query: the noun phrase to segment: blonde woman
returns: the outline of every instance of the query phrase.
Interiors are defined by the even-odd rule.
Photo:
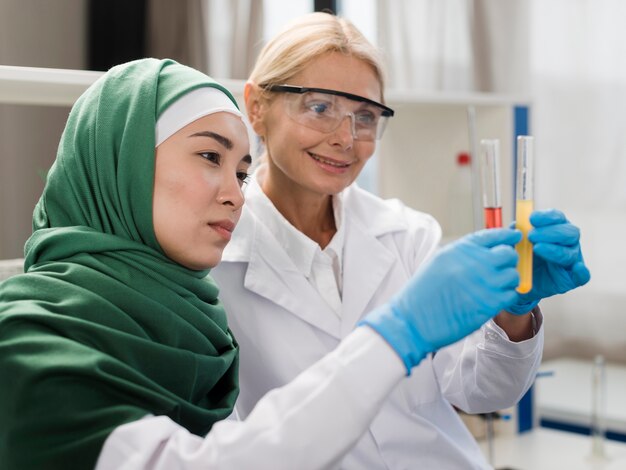
[[[384,201],[360,189],[354,182],[372,153],[394,111],[384,104],[384,81],[379,52],[346,20],[324,13],[314,13],[296,20],[264,47],[245,87],[245,101],[250,123],[264,145],[262,161],[248,186],[242,220],[213,275],[218,282],[231,326],[241,346],[239,413],[245,418],[268,391],[283,386],[342,342],[360,324],[366,313],[383,307],[413,275],[429,265],[440,239],[440,226],[430,215],[412,210],[397,201]],[[490,467],[453,407],[472,413],[495,411],[515,404],[533,382],[541,358],[543,342],[542,315],[537,306],[539,299],[569,290],[587,282],[589,275],[581,256],[578,230],[558,211],[534,212],[531,239],[535,244],[535,287],[529,295],[521,296],[472,336],[423,359],[393,390],[361,438],[339,467],[345,469],[484,469]],[[490,292],[473,288],[492,278],[481,266],[463,272],[464,284],[454,285],[452,272],[468,262],[458,257],[452,269],[423,277],[432,283],[427,294],[441,293],[440,304],[424,293],[414,299],[434,323],[443,314],[459,313],[475,302],[489,302]],[[369,383],[352,397],[357,402],[367,396],[378,380],[373,374]],[[327,433],[337,439],[342,431],[329,423]],[[392,345],[394,334],[377,330]],[[419,158],[419,148],[406,150]]]

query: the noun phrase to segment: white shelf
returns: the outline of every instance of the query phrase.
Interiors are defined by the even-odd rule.
[[[84,91],[103,74],[103,72],[63,69],[13,66],[0,65],[0,103],[11,104],[56,106],[71,106]],[[236,95],[241,95],[244,81],[234,80],[217,80]]]
[[[19,104],[42,105],[71,106],[84,90],[102,75],[102,72],[29,67],[7,66],[0,66],[0,103]]]
[[[433,104],[440,105],[471,106],[512,106],[517,105],[528,106],[530,103],[530,98],[526,96],[487,93],[439,92],[417,92],[413,90],[404,90],[394,89],[386,92],[385,96],[386,100],[391,106],[396,105],[416,105],[414,104],[427,105]]]
[[[103,72],[79,70],[47,68],[0,65],[0,103],[54,105],[60,105],[71,106],[84,90],[103,74]],[[528,97],[523,96],[503,95],[484,93],[438,93],[416,92],[412,90],[389,90],[386,94],[386,100],[392,105],[410,106],[415,104],[428,105],[495,106],[528,105],[529,101]],[[244,80],[218,79],[217,81],[236,94],[240,95],[243,91]]]

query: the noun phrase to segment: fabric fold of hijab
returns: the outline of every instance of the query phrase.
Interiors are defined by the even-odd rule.
[[[197,435],[205,435],[214,423],[230,415],[237,395],[237,345],[230,333],[216,287],[205,271],[191,271],[167,259],[159,246],[153,230],[152,215],[156,121],[166,108],[189,91],[203,87],[219,88],[235,103],[229,92],[203,74],[170,60],[143,59],[114,67],[89,88],[73,106],[43,193],[33,213],[33,234],[25,246],[25,275],[15,276],[0,285],[0,460],[2,468],[92,468],[107,435],[121,424],[142,418],[145,414],[166,415]]]

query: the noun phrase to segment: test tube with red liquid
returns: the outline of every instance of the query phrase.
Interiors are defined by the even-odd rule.
[[[495,228],[502,227],[502,208],[500,188],[499,162],[500,156],[499,140],[495,139],[483,139],[480,143],[480,150],[483,197],[484,216],[485,228]]]

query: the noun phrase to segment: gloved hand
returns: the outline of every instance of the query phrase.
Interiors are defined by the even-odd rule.
[[[534,211],[530,217],[530,222],[534,228],[528,233],[528,239],[533,245],[533,278],[531,291],[525,294],[518,294],[518,298],[512,306],[506,310],[515,314],[524,314],[530,311],[544,298],[563,293],[583,285],[589,281],[590,273],[584,263],[579,242],[580,232],[578,228],[570,223],[562,212],[554,209],[540,211]]]
[[[367,325],[379,333],[399,355],[404,362],[408,372],[424,358],[428,353],[455,342],[474,331],[504,308],[509,306],[518,298],[515,288],[519,283],[519,276],[516,268],[518,257],[513,245],[521,240],[521,232],[510,229],[490,229],[470,234],[446,246],[417,271],[402,291],[389,301],[366,316],[359,325]]]

